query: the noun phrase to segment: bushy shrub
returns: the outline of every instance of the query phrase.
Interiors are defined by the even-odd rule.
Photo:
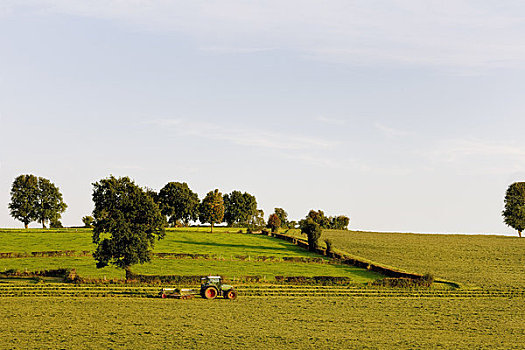
[[[82,219],[83,224],[84,222],[84,227],[88,228],[92,228],[93,226],[94,218],[91,216],[84,216]]]
[[[308,247],[310,251],[316,251],[318,247],[318,241],[321,236],[322,232],[321,226],[310,217],[305,218],[307,219],[301,220],[300,224],[301,232],[307,235],[308,239]]]
[[[330,239],[325,239],[324,241],[326,245],[326,254],[329,255],[333,253],[333,241]]]
[[[411,288],[414,287],[430,287],[434,281],[434,277],[430,274],[427,273],[419,278],[408,278],[404,277],[392,278],[386,278],[373,282],[372,285],[387,287]]]

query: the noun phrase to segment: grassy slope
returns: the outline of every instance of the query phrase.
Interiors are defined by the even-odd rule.
[[[338,348],[401,349],[522,349],[525,330],[522,326],[522,316],[525,312],[525,303],[523,299],[486,298],[470,300],[454,299],[350,298],[241,298],[233,302],[223,300],[207,301],[200,299],[189,300],[86,298],[0,298],[0,337],[5,348],[53,348],[84,349],[87,343],[89,348],[114,349],[136,348],[163,349],[167,348],[260,349],[301,349],[305,348],[328,349]]]
[[[147,274],[161,274],[196,275],[219,274],[231,277],[250,275],[257,275],[272,278],[277,275],[292,276],[342,276],[353,277],[356,283],[366,283],[382,276],[350,266],[281,262],[231,261],[236,255],[283,257],[287,256],[304,257],[318,257],[318,256],[287,242],[260,235],[249,235],[233,233],[217,233],[197,232],[193,228],[191,233],[186,230],[168,230],[166,238],[156,242],[155,252],[198,253],[218,256],[219,260],[189,259],[155,259],[150,263],[132,267],[135,272]],[[63,230],[57,231],[25,230],[0,230],[0,241],[3,239],[2,252],[23,252],[61,250],[93,250],[90,230],[79,229],[78,231]],[[85,277],[102,278],[124,278],[124,271],[111,267],[96,269],[94,261],[91,257],[62,257],[29,258],[0,259],[0,270],[11,269],[27,270],[29,271],[70,267],[76,268],[78,274]]]
[[[325,230],[321,239],[330,238],[334,242],[334,246],[351,254],[369,259],[379,263],[397,267],[410,271],[422,273],[430,272],[439,277],[472,285],[490,288],[504,288],[508,287],[525,288],[525,239],[499,236],[469,235],[441,235],[394,233],[383,233],[348,231]]]

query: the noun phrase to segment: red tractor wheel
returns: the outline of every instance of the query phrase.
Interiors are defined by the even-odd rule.
[[[167,298],[167,295],[163,293],[161,296],[163,298]]]
[[[235,300],[237,297],[237,292],[234,290],[230,290],[228,291],[224,294],[224,296],[225,298],[231,300]]]
[[[203,294],[205,299],[214,299],[216,298],[218,294],[218,290],[215,287],[211,286],[205,289]]]

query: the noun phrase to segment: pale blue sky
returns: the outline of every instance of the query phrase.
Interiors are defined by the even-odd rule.
[[[10,185],[17,174],[30,173],[48,178],[59,186],[69,207],[62,219],[65,225],[81,225],[81,217],[92,212],[91,183],[111,174],[131,176],[138,184],[159,190],[168,181],[185,181],[202,197],[216,187],[224,193],[237,190],[253,193],[267,216],[276,207],[283,207],[297,221],[311,209],[323,209],[328,215],[345,214],[351,217],[351,229],[426,232],[460,232],[514,234],[501,221],[504,191],[511,182],[525,180],[525,147],[522,139],[525,128],[525,3],[518,1],[152,1],[0,0],[0,227],[22,227],[8,215]]]

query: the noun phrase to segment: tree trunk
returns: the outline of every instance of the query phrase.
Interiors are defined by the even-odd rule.
[[[213,221],[211,224],[211,233],[213,233]]]
[[[28,229],[28,223],[24,223],[25,230],[26,229]]]
[[[522,231],[518,231],[519,236],[521,239],[522,235]]]
[[[46,229],[45,222],[45,220],[42,220],[42,228],[45,229]]]

